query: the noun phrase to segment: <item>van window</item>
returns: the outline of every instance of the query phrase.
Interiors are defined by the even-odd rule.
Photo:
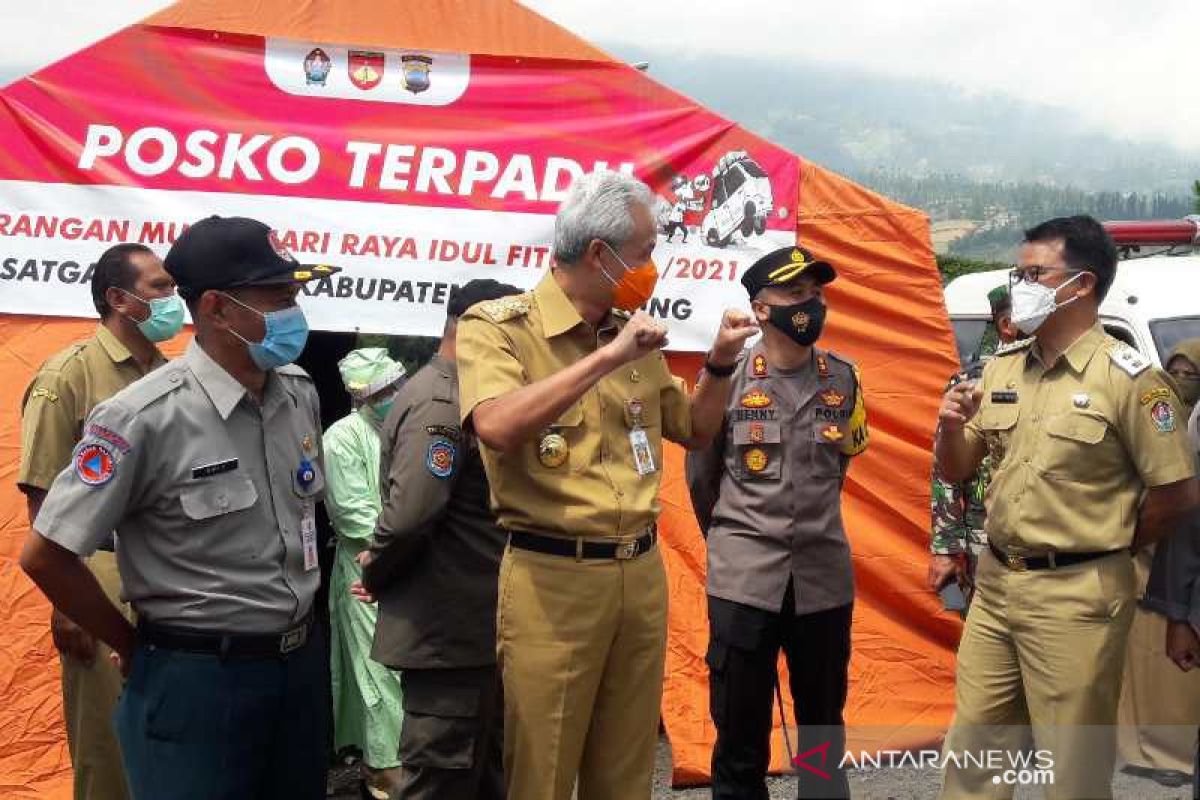
[[[953,319],[952,324],[954,331],[959,358],[961,364],[968,364],[973,361],[978,360],[985,344],[985,338],[990,338],[994,343],[995,337],[993,330],[992,336],[988,337],[991,321],[987,319]]]
[[[730,194],[735,193],[745,183],[745,174],[739,167],[744,166],[738,163],[725,174],[725,185],[726,191]]]
[[[1170,354],[1177,344],[1187,339],[1200,338],[1200,317],[1179,317],[1168,319],[1154,320],[1149,323],[1150,330],[1162,364],[1165,367]]]

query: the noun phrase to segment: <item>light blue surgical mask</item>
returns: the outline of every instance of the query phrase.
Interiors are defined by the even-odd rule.
[[[264,321],[265,333],[263,340],[258,343],[252,343],[230,328],[232,334],[248,345],[249,355],[256,366],[264,372],[294,362],[303,351],[307,341],[309,329],[303,310],[297,305],[281,310],[269,312],[262,312],[240,301],[228,294],[221,293],[232,301],[262,317]]]
[[[145,320],[139,321],[134,320],[139,331],[150,341],[156,343],[168,340],[176,335],[182,328],[184,321],[184,303],[178,295],[173,293],[168,297],[145,299],[131,292],[121,289],[120,291],[144,304],[149,308],[150,314]]]

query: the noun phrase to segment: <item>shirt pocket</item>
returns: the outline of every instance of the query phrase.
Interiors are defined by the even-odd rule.
[[[732,445],[732,452],[737,461],[737,474],[742,480],[753,481],[780,481],[782,474],[782,464],[783,452],[780,422],[768,421],[742,421],[734,424],[731,429]]]
[[[1099,414],[1082,412],[1069,412],[1050,417],[1045,424],[1046,435],[1036,454],[1039,470],[1046,476],[1081,482],[1087,482],[1095,477],[1097,448],[1106,437],[1109,426],[1107,419]]]
[[[1015,404],[987,404],[979,411],[978,426],[983,433],[988,452],[988,456],[995,467],[1002,463],[1010,448],[1012,434],[1018,421],[1020,413],[1020,406]]]
[[[256,504],[258,497],[257,489],[249,478],[239,476],[207,481],[184,488],[179,495],[183,511],[188,518],[197,521],[208,520],[226,514],[248,509]]]

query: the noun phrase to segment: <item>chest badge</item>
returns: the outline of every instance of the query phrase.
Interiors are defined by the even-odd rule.
[[[827,360],[824,355],[817,355],[816,358],[817,369],[819,377],[823,379],[828,379],[830,376],[830,372]]]
[[[539,462],[544,466],[550,468],[556,468],[561,466],[566,462],[569,455],[569,446],[565,438],[560,433],[548,432],[542,436],[538,446],[538,454]]]
[[[1088,408],[1090,405],[1090,398],[1088,394],[1084,393],[1073,394],[1072,401],[1074,407],[1082,409]]]
[[[746,451],[743,456],[743,461],[748,471],[752,473],[759,473],[765,470],[769,463],[769,457],[765,450],[755,447]]]
[[[636,383],[640,382],[641,378],[640,372],[636,369],[633,369],[629,374],[629,379],[631,383]]]
[[[767,368],[767,363],[764,355],[760,353],[755,355],[752,361],[752,372],[755,377],[760,378],[767,377],[768,373]]]
[[[307,433],[303,436],[301,444],[304,452],[307,456],[315,455],[315,451],[313,437]]]
[[[822,403],[826,406],[832,408],[839,408],[845,403],[846,397],[835,389],[831,388],[820,393],[819,397]]]
[[[759,409],[766,408],[772,405],[772,400],[770,396],[758,389],[754,389],[746,394],[742,397],[740,403],[744,408]]]
[[[761,444],[765,442],[765,426],[760,422],[751,422],[749,428],[749,441],[754,444]]]
[[[315,469],[311,461],[307,458],[303,458],[300,462],[296,472],[296,480],[300,487],[307,490],[315,480],[316,476]]]
[[[833,442],[838,442],[845,437],[844,435],[838,426],[834,424],[825,425],[821,430],[821,436],[828,441]]]

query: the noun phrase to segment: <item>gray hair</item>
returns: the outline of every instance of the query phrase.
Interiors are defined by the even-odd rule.
[[[594,239],[605,241],[615,249],[626,243],[634,231],[631,207],[635,204],[642,204],[649,210],[653,210],[653,194],[646,184],[634,177],[622,172],[599,170],[580,177],[574,182],[558,210],[555,222],[554,257],[560,264],[575,264],[582,258],[589,243]]]

